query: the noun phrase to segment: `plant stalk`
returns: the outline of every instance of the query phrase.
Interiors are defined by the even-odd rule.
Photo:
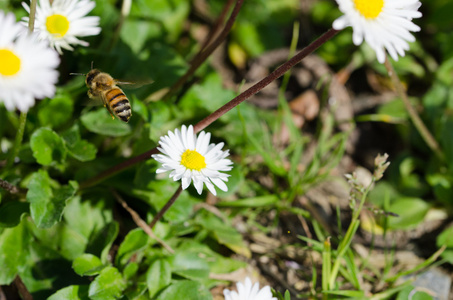
[[[427,128],[423,122],[415,109],[410,102],[400,80],[387,56],[384,64],[395,88],[397,93],[404,103],[405,107],[409,114],[411,120],[423,139],[429,147],[441,161],[444,161],[445,159],[444,155],[439,146],[439,145],[433,136]]]
[[[182,192],[182,186],[180,185],[173,195],[165,205],[154,217],[149,226],[152,229],[155,225],[162,217],[165,213],[173,204]]]
[[[22,143],[26,122],[27,117],[27,113],[25,112],[21,112],[20,115],[19,119],[19,123],[13,147],[10,154],[8,158],[7,164],[6,166],[7,168],[13,166],[15,159],[17,156]]]

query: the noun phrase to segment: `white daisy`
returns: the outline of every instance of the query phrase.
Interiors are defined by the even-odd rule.
[[[80,40],[76,37],[92,36],[99,34],[101,30],[99,26],[100,17],[94,16],[86,16],[95,6],[95,2],[88,0],[53,0],[50,4],[49,0],[40,0],[36,10],[35,31],[39,32],[39,38],[46,41],[62,55],[62,49],[73,50],[72,45],[78,45],[87,46],[90,44],[85,41]],[[26,3],[22,2],[23,6],[29,14],[31,9]],[[24,24],[28,24],[29,17],[22,18]]]
[[[198,193],[201,195],[204,183],[211,193],[216,195],[215,185],[223,191],[228,191],[226,183],[228,180],[229,175],[219,172],[222,171],[228,171],[232,169],[232,161],[226,158],[229,154],[229,150],[221,151],[224,143],[214,144],[209,144],[211,135],[202,131],[197,138],[194,133],[192,124],[187,128],[184,124],[179,132],[178,128],[174,132],[168,131],[168,135],[161,137],[159,141],[160,147],[157,149],[162,153],[151,156],[163,166],[157,169],[157,173],[172,171],[168,176],[175,181],[182,179],[182,189],[186,189],[192,181]]]
[[[35,102],[35,98],[53,97],[56,89],[55,87],[58,77],[58,73],[55,69],[59,64],[59,59],[58,54],[45,43],[38,40],[36,35],[29,35],[27,29],[15,21],[15,17],[12,13],[6,14],[0,10],[0,102],[3,102],[8,110],[13,110],[17,108],[23,112],[27,112],[29,108],[33,106]]]
[[[355,45],[360,45],[365,40],[376,53],[378,61],[382,64],[385,60],[385,48],[394,60],[398,60],[398,55],[403,56],[409,48],[408,42],[412,42],[416,40],[410,31],[415,32],[420,31],[420,27],[411,22],[413,18],[419,18],[423,15],[417,10],[421,5],[420,1],[416,0],[336,0],[340,10],[345,14],[333,22],[333,29],[340,30],[352,25],[353,31],[353,41]]]
[[[255,283],[252,287],[252,282],[248,276],[245,280],[244,284],[240,282],[237,283],[237,292],[226,289],[223,292],[226,300],[277,300],[277,298],[273,296],[271,290],[269,286],[264,286],[260,291],[259,287],[259,283]]]

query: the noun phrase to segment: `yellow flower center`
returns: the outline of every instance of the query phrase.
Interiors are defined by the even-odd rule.
[[[369,19],[373,19],[379,16],[379,15],[382,11],[382,9],[384,5],[384,0],[353,0],[354,3],[356,8],[365,18]]]
[[[57,36],[62,37],[66,34],[69,28],[69,23],[68,19],[64,16],[62,15],[57,14],[47,17],[46,22],[46,27],[49,33],[53,34]]]
[[[19,72],[21,64],[21,61],[19,57],[15,55],[12,51],[5,49],[0,49],[0,74],[6,76],[10,76],[14,75]]]
[[[181,164],[187,168],[193,170],[195,170],[199,171],[204,168],[206,167],[205,158],[195,150],[187,150],[182,154],[181,159]]]

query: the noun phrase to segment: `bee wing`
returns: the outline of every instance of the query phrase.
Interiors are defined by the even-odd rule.
[[[132,82],[134,81],[130,81],[116,80],[115,78],[115,83],[118,85],[127,85],[127,89],[128,88],[132,89],[139,88],[145,85],[151,84],[155,81],[151,80],[142,81],[138,81]]]
[[[104,105],[104,101],[99,97],[88,97],[90,98],[83,99],[81,103],[81,105],[86,106],[97,106]]]

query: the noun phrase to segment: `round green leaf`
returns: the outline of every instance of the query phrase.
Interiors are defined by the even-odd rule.
[[[81,120],[82,124],[90,131],[99,134],[103,135],[116,137],[123,136],[127,135],[131,133],[131,128],[128,124],[121,121],[116,118],[112,120],[112,118],[106,109],[100,109],[95,111],[89,112],[82,115]]]
[[[99,273],[103,268],[104,267],[100,259],[94,255],[90,254],[83,254],[75,259],[73,262],[72,266],[75,272],[80,275],[83,276],[90,276],[99,274]]]
[[[70,286],[69,286],[59,290],[48,298],[46,299],[49,300],[62,300],[60,299],[69,300],[84,300],[88,299],[88,286],[84,285],[78,286],[80,285],[72,285]]]
[[[120,298],[123,290],[125,289],[126,285],[120,273],[116,268],[112,267],[108,267],[101,271],[101,272],[89,286],[89,295],[90,299],[95,300],[107,300]]]
[[[399,198],[389,207],[389,211],[398,215],[398,217],[393,217],[389,218],[389,227],[395,229],[405,229],[413,227],[422,222],[424,218],[430,207],[426,202],[418,198]]]
[[[29,235],[27,230],[21,223],[19,225],[13,228],[5,229],[0,236],[0,285],[7,285],[11,283],[20,269],[25,265],[29,255]]]
[[[159,291],[170,284],[171,280],[171,267],[168,261],[164,260],[157,260],[151,265],[146,274],[146,280],[149,292],[151,298],[155,296]]]
[[[171,285],[160,294],[157,298],[157,300],[170,300],[181,299],[182,295],[184,300],[212,300],[212,296],[208,289],[200,283],[195,281],[180,281]]]
[[[118,265],[125,265],[133,254],[140,249],[145,247],[149,241],[149,236],[140,228],[136,228],[128,233],[119,248],[116,257],[116,261]]]
[[[33,152],[33,155],[36,159],[38,163],[45,166],[50,165],[53,161],[59,162],[63,162],[66,156],[66,150],[63,142],[59,135],[50,129],[46,128],[40,128],[33,133],[30,140],[30,145]]]
[[[67,200],[73,196],[77,188],[77,183],[70,181],[69,185],[58,188],[54,188],[55,184],[44,170],[40,170],[32,175],[28,185],[28,190],[26,198],[30,205],[31,215],[37,226],[41,228],[48,228],[52,226],[60,220]]]
[[[44,126],[50,125],[53,128],[60,126],[70,119],[72,117],[73,109],[73,102],[70,96],[66,94],[59,94],[50,100],[46,100],[40,103],[38,114],[38,118],[41,124]]]

